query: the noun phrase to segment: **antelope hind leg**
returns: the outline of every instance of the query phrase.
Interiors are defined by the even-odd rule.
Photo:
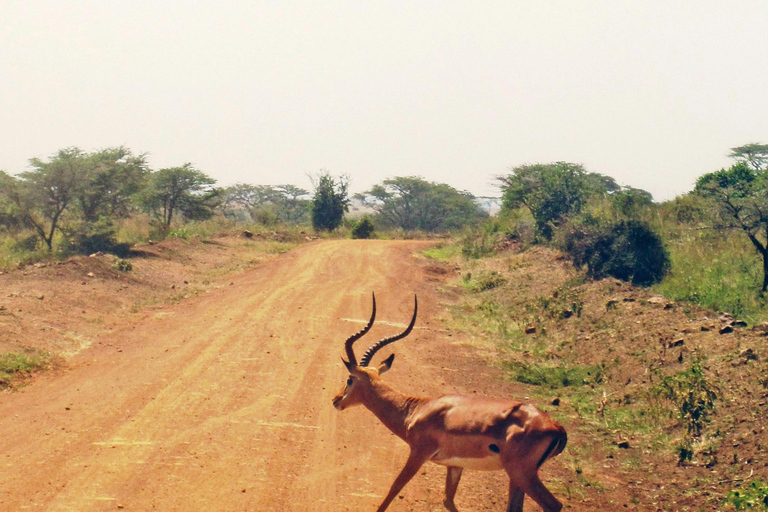
[[[463,468],[449,466],[447,470],[444,501],[443,503],[446,509],[450,512],[458,512],[458,511],[454,503],[454,499],[460,479],[462,475]]]
[[[524,488],[526,493],[542,508],[544,512],[560,512],[562,508],[562,504],[560,502],[544,485],[538,477],[538,475],[533,475],[535,476],[525,483]],[[520,509],[522,511],[522,504]]]

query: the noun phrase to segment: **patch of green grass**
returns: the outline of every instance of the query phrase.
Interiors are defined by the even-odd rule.
[[[768,511],[768,482],[764,482],[756,478],[748,485],[740,489],[730,491],[725,500],[724,503],[733,507],[737,510],[751,509]]]
[[[742,233],[730,233],[703,231],[686,231],[673,237],[667,243],[671,261],[671,273],[653,289],[671,300],[692,302],[714,311],[726,311],[753,324],[768,320],[768,298],[760,293],[762,281],[762,260]]]
[[[474,274],[470,273],[463,274],[462,285],[469,290],[477,293],[494,289],[502,286],[507,283],[507,279],[497,271],[481,271]]]
[[[26,354],[22,353],[0,353],[0,388],[10,387],[20,376],[27,374],[46,368],[48,366],[50,359],[48,355],[38,352],[31,352]]]
[[[422,251],[422,253],[429,258],[440,261],[451,261],[460,256],[461,254],[461,247],[454,243],[441,243],[433,247]]]
[[[18,267],[22,265],[41,261],[51,257],[47,250],[41,246],[39,237],[33,233],[29,232],[14,237],[0,232],[0,270],[7,270]]]
[[[555,389],[565,387],[585,385],[601,383],[604,378],[604,369],[602,365],[583,366],[579,365],[568,366],[563,364],[558,365],[542,364],[530,364],[517,362],[507,364],[514,378],[518,382]]]

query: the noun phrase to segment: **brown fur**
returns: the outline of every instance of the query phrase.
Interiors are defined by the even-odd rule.
[[[510,478],[510,492],[508,512],[522,512],[522,493],[527,494],[547,512],[557,512],[563,507],[540,481],[536,472],[544,461],[559,454],[568,440],[564,428],[532,405],[519,402],[471,396],[450,395],[432,399],[404,395],[381,380],[380,375],[390,368],[392,361],[390,357],[378,368],[364,367],[348,364],[352,384],[345,386],[333,400],[334,405],[339,411],[354,405],[364,405],[388,428],[411,446],[411,452],[406,465],[396,479],[378,511],[383,512],[397,494],[425,462],[430,461],[447,465],[445,505],[449,511],[457,511],[453,500],[461,475],[460,463],[470,467],[480,465],[484,469],[504,469]]]

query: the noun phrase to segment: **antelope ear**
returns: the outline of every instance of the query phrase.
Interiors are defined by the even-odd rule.
[[[390,369],[395,357],[395,354],[392,354],[379,365],[378,370],[379,375],[383,374],[384,373]]]
[[[357,364],[349,362],[342,358],[342,361],[350,374],[353,375],[358,375],[361,373]]]

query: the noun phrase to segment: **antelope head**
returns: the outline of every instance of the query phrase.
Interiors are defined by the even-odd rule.
[[[348,338],[345,342],[345,348],[347,360],[341,359],[349,372],[349,377],[339,393],[333,399],[333,406],[340,411],[352,406],[364,403],[366,396],[370,391],[373,383],[378,380],[383,373],[390,369],[394,358],[394,353],[385,359],[378,367],[369,366],[371,359],[381,348],[405,337],[412,331],[416,320],[418,304],[414,296],[414,312],[411,321],[406,330],[395,336],[384,338],[373,344],[367,350],[358,364],[353,348],[353,344],[368,332],[374,323],[376,312],[375,295],[372,295],[372,312],[369,322],[362,330]]]

